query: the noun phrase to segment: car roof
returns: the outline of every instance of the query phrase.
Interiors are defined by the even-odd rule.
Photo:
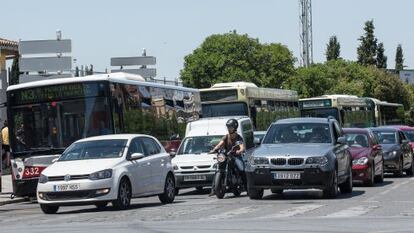
[[[409,126],[403,125],[389,125],[391,126],[386,126],[389,127],[394,128],[402,130],[414,130],[414,128]]]
[[[382,127],[371,128],[371,130],[376,131],[391,132],[395,132],[399,131],[399,129],[391,127],[381,126]]]
[[[141,134],[111,134],[109,135],[95,136],[82,139],[78,140],[77,142],[93,141],[98,140],[119,139],[124,139],[129,140],[139,136],[143,136],[152,137],[152,136]]]
[[[247,116],[222,116],[218,117],[211,117],[201,118],[196,121],[191,122],[193,123],[197,122],[214,121],[226,121],[230,119],[234,119],[239,121],[240,120],[249,119],[249,117]]]
[[[369,133],[369,129],[365,128],[343,128],[343,132],[346,133]]]
[[[275,122],[275,123],[279,124],[296,123],[328,123],[332,120],[334,120],[335,119],[323,118],[319,118],[307,117],[304,117],[300,118],[294,118],[282,119]]]

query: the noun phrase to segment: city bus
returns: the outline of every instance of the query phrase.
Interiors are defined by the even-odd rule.
[[[172,134],[179,134],[184,135],[186,123],[198,119],[201,112],[201,106],[199,90],[195,89],[159,84],[145,81],[141,76],[124,73],[114,73],[71,78],[52,79],[26,83],[10,86],[7,90],[8,106],[7,104],[11,148],[13,191],[15,196],[32,196],[35,192],[38,178],[41,172],[72,143],[79,139],[87,137],[107,134],[128,133],[139,133],[152,135],[161,140],[167,140]]]
[[[367,98],[363,98],[368,102],[366,103],[372,107],[370,108],[374,111],[373,118],[373,125],[375,126],[388,125],[395,125],[404,124],[404,108],[402,104],[385,102],[374,98],[370,98],[366,97]]]
[[[201,89],[200,94],[202,106],[202,117],[235,116],[248,116],[252,119],[255,130],[266,130],[273,121],[285,118],[296,117],[300,115],[298,99],[298,95],[296,91],[270,88],[261,88],[252,83],[246,82],[230,82],[228,83],[219,83],[212,86],[211,88]]]
[[[384,102],[373,98],[360,97],[352,95],[322,95],[324,96],[303,99],[299,99],[301,115],[303,117],[321,117],[325,118],[331,116],[337,119],[340,123],[342,127],[357,127],[361,128],[368,127],[374,127],[383,125],[398,124],[403,121],[404,110],[402,105],[400,104]]]

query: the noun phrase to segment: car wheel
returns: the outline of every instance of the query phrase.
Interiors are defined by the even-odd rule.
[[[283,194],[283,189],[278,189],[272,188],[271,191],[273,194]]]
[[[43,213],[48,214],[53,214],[57,213],[57,212],[59,208],[59,206],[51,205],[40,204],[40,207],[43,212]]]
[[[214,190],[215,194],[217,198],[221,199],[224,198],[226,192],[226,188],[224,184],[224,178],[222,178],[222,175],[219,171],[217,174],[216,172],[215,178],[214,185],[215,183]]]
[[[352,167],[350,164],[348,172],[349,175],[345,182],[339,185],[339,186],[341,193],[352,193],[353,188],[352,177]]]
[[[115,207],[113,208],[124,210],[122,209],[127,209],[130,205],[132,194],[130,182],[126,178],[122,178],[118,189],[118,195],[116,200],[112,202],[112,205]]]
[[[254,200],[258,200],[262,199],[264,192],[264,190],[263,189],[249,188],[248,187],[248,192],[249,198]]]
[[[328,187],[326,187],[323,191],[323,196],[327,198],[336,198],[338,193],[338,180],[337,173],[336,169],[335,169],[332,175],[332,178],[330,183]]]
[[[378,183],[383,183],[384,179],[384,164],[382,161],[382,169],[381,174],[375,177],[375,182]]]
[[[365,185],[370,186],[370,187],[374,185],[375,173],[375,168],[374,161],[371,166],[371,167],[370,171],[371,170],[369,179],[366,182],[365,180]]]
[[[164,191],[162,194],[158,195],[160,201],[164,204],[168,204],[173,202],[175,198],[175,191],[176,193],[175,182],[174,177],[170,174],[169,174],[166,179],[164,187]]]
[[[401,177],[403,176],[403,160],[404,159],[400,158],[399,163],[399,170],[396,172],[395,173],[396,176]]]
[[[108,202],[97,202],[96,204],[95,202],[95,207],[96,205],[97,209],[101,210],[105,209],[108,204]]]
[[[408,176],[413,176],[414,172],[414,161],[412,161],[411,164],[410,168],[405,171]]]

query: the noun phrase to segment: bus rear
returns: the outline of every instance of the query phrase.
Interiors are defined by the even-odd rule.
[[[244,89],[236,88],[229,88],[226,87],[222,88],[218,88],[200,89],[200,96],[202,104],[202,117],[209,117],[232,116],[249,116],[248,104],[246,98],[241,94]]]
[[[13,191],[16,196],[31,196],[35,194],[38,178],[41,172],[73,142],[84,137],[113,133],[108,96],[108,86],[105,81],[98,82],[66,83],[53,85],[42,82],[43,86],[36,82],[28,84],[23,84],[9,87],[7,94],[8,100],[8,114],[10,141],[11,146]]]

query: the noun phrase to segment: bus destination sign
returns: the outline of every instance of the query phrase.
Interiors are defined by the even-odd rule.
[[[331,100],[327,99],[322,99],[320,100],[307,100],[302,102],[302,107],[305,108],[309,108],[326,107],[331,107],[332,105]]]

